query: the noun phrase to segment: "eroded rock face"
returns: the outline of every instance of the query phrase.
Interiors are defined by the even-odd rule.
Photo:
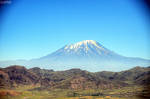
[[[40,82],[41,86],[48,87],[52,88],[52,87],[56,85],[55,82],[48,79],[44,79],[40,80]]]
[[[83,77],[78,77],[74,78],[71,82],[71,87],[70,85],[71,89],[85,89],[86,86],[84,84],[86,83],[87,79]]]
[[[10,82],[9,75],[2,70],[0,70],[0,88],[6,87],[10,87]]]
[[[127,84],[120,82],[115,82],[115,83],[110,81],[106,81],[102,79],[93,80],[83,77],[76,77],[72,79],[70,83],[71,90],[72,89],[76,89],[74,90],[83,89],[97,89],[98,88],[103,89],[107,89],[120,88],[126,86],[127,86]]]
[[[103,82],[105,81],[101,81],[101,83],[98,82],[84,77],[76,77],[72,79],[70,87],[72,88],[70,89],[76,89],[74,90],[83,89],[88,89],[101,88],[107,88],[111,85],[108,83]]]
[[[36,84],[38,81],[38,76],[37,76],[33,73],[29,72],[25,67],[21,66],[20,66],[15,65],[10,67],[2,69],[1,68],[0,74],[0,78],[1,84],[7,84],[7,86],[14,87],[18,86],[19,85],[27,85]],[[5,85],[4,86],[5,88]]]

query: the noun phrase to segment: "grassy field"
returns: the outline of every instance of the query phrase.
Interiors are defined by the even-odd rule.
[[[132,87],[127,87],[119,89],[107,90],[94,89],[88,90],[77,90],[75,91],[71,90],[55,89],[41,90],[37,90],[39,86],[21,86],[23,87],[18,87],[14,89],[10,89],[8,90],[4,89],[0,89],[0,99],[145,99],[147,98],[143,98],[136,96],[135,92],[136,93],[140,92],[144,89],[141,87],[137,87],[137,86],[130,88]],[[36,90],[32,90],[30,89],[37,88]]]

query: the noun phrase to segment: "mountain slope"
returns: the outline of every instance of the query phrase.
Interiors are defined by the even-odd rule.
[[[15,65],[24,65],[29,67],[33,67],[37,66],[39,67],[52,69],[57,70],[64,70],[73,68],[77,68],[84,69],[90,71],[110,70],[115,71],[125,70],[131,68],[135,66],[149,66],[150,64],[150,60],[143,59],[139,58],[135,58],[122,56],[106,48],[97,42],[93,40],[85,40],[74,44],[68,45],[65,46],[50,54],[40,58],[34,59],[27,61],[11,61],[10,63],[8,62],[0,62],[1,67],[2,66]]]
[[[21,66],[13,65],[15,66],[12,66],[5,68],[0,69],[0,87],[15,87],[19,85],[29,85],[34,84],[38,82],[39,77],[33,73],[27,70],[25,67]]]
[[[96,98],[98,98],[97,96],[103,97],[108,96],[114,97],[114,98],[118,97],[122,99],[132,99],[132,97],[134,97],[133,99],[149,99],[150,95],[150,91],[149,87],[150,83],[150,68],[136,67],[129,70],[124,71],[120,72],[111,72],[107,71],[99,72],[94,73],[79,69],[72,69],[64,71],[56,71],[44,69],[39,69],[41,68],[36,67],[29,69],[24,68],[26,67],[20,66],[9,66],[11,67],[4,68],[0,68],[0,98],[4,96],[7,96],[1,99],[5,99],[7,99],[9,95],[11,99],[15,96],[14,98],[16,98],[16,96],[14,92],[18,93],[23,96],[23,98],[26,96],[32,96],[32,99],[37,97],[34,97],[38,94],[37,98],[40,96],[51,96],[50,99],[56,98],[56,96],[61,96],[63,93],[63,98],[67,96],[67,97],[71,98],[73,97],[77,98],[77,96],[89,96],[96,96]],[[48,99],[46,98],[45,97],[41,99]],[[42,92],[46,93],[48,94],[43,94]],[[18,98],[17,99],[20,99],[20,95]],[[126,98],[121,98],[121,97],[125,97]]]
[[[68,45],[67,45],[64,47],[51,54],[41,58],[42,59],[53,57],[59,57],[61,56],[71,58],[69,57],[78,58],[98,58],[111,57],[113,55],[118,55],[109,50],[104,47],[97,42],[92,40],[84,40],[86,41],[82,41],[74,44]],[[100,57],[101,56],[103,57]]]
[[[138,66],[138,65],[142,66],[146,66],[150,65],[150,60],[141,59],[139,58],[135,58],[125,57],[118,54],[106,48],[97,42],[92,40],[86,40],[74,44],[68,45],[67,45],[53,53],[35,60],[34,59],[31,63],[34,61],[34,63],[37,63],[44,67],[44,65],[41,65],[47,63],[46,65],[51,67],[52,69],[61,70],[69,69],[74,68],[78,68],[85,69],[90,71],[109,70],[117,71],[124,70],[131,68],[134,66]],[[47,68],[46,66],[45,68]]]
[[[16,87],[20,85],[39,85],[42,87],[46,88],[50,88],[55,89],[55,88],[66,89],[98,89],[96,88],[103,89],[107,89],[124,87],[129,86],[137,85],[142,86],[145,84],[149,84],[150,72],[150,68],[136,67],[132,69],[120,72],[106,72],[108,71],[98,72],[94,73],[79,69],[72,69],[64,71],[57,71],[42,69],[35,67],[37,68],[26,69],[26,68],[22,66],[18,66],[14,65],[16,66],[12,66],[5,68],[1,68],[0,71],[0,88],[11,88]]]

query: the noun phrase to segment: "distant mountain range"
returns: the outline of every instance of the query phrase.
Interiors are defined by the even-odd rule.
[[[115,71],[126,70],[136,66],[150,66],[150,60],[142,59],[143,58],[126,57],[118,54],[104,47],[104,46],[97,42],[93,40],[85,40],[74,44],[68,45],[65,46],[57,50],[57,51],[43,57],[37,58],[38,59],[26,60],[7,61],[1,61],[0,64],[1,67],[5,67],[11,65],[23,65],[29,67],[35,67],[37,66],[43,68],[58,70],[64,70],[73,68],[77,68],[84,69],[90,71],[97,71],[108,70]]]

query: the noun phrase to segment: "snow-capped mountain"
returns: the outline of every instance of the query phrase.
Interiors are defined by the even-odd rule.
[[[74,44],[68,45],[67,45],[64,47],[51,54],[41,58],[39,59],[44,59],[52,57],[55,57],[60,58],[62,56],[64,57],[62,58],[67,57],[70,59],[73,58],[80,58],[80,59],[84,58],[88,59],[86,58],[100,58],[109,57],[113,55],[118,55],[113,52],[107,49],[103,46],[97,42],[93,40],[85,40]]]
[[[43,57],[27,61],[20,62],[20,61],[14,63],[11,61],[13,63],[8,62],[0,62],[0,64],[2,67],[4,63],[8,65],[17,64],[19,65],[23,65],[31,67],[39,66],[39,67],[52,69],[57,70],[62,70],[74,68],[79,68],[91,71],[109,70],[116,71],[125,70],[131,68],[135,66],[149,66],[150,64],[150,60],[143,59],[139,58],[134,58],[122,56],[106,48],[99,43],[93,40],[85,40],[74,44],[68,45],[65,46],[57,50],[57,51]],[[10,63],[8,64],[6,63]]]

